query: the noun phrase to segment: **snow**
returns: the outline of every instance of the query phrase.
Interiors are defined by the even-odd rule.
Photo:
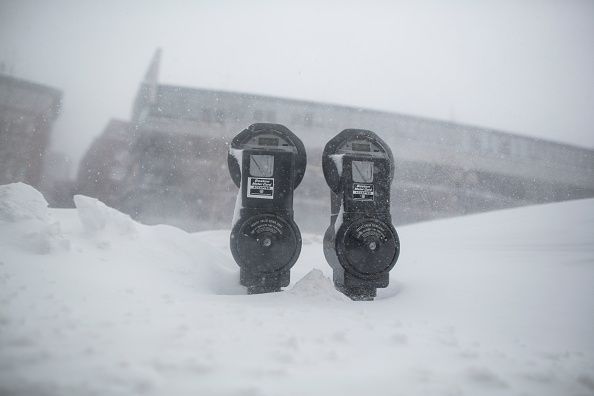
[[[321,270],[317,269],[313,269],[297,282],[291,290],[287,291],[288,295],[293,296],[301,301],[304,301],[308,299],[315,303],[322,301],[349,301],[348,297],[337,291],[329,278],[325,276]]]
[[[129,216],[107,206],[98,200],[80,195],[74,195],[74,202],[77,209],[77,214],[84,229],[88,234],[93,235],[104,233],[108,235],[112,235],[131,236],[136,234],[136,228],[135,223]]]
[[[343,167],[343,160],[344,154],[331,154],[330,157],[334,163],[336,167],[339,177],[342,177]],[[337,234],[344,220],[344,203],[341,199],[339,211],[337,215],[337,218],[334,224],[334,233]]]
[[[236,199],[232,221],[232,229],[240,218],[240,213],[242,205],[241,194],[237,194]],[[242,167],[243,161],[243,150],[239,149],[231,148],[230,147],[229,152],[235,159],[240,167]],[[239,191],[242,191],[242,186],[240,181]]]
[[[47,210],[47,203],[41,193],[26,184],[20,183],[16,183],[0,187],[0,192],[0,225],[4,224],[10,232],[2,233],[1,242],[9,243],[26,252],[37,254],[45,254],[60,249],[69,249],[69,243],[62,236],[59,222],[53,221]]]
[[[381,289],[375,302],[352,302],[332,288],[331,270],[322,256],[322,236],[305,234],[302,253],[291,273],[292,284],[282,293],[247,296],[238,283],[238,269],[228,250],[228,229],[190,234],[170,226],[145,226],[89,197],[76,196],[76,209],[48,209],[40,193],[25,184],[0,185],[0,395],[136,395],[228,395],[379,394],[473,395],[490,394],[580,395],[594,394],[594,199],[522,208],[401,227],[402,252],[387,289]]]
[[[342,170],[343,164],[343,160],[344,154],[332,154],[328,156],[331,158],[335,165],[337,169],[338,175],[340,177],[342,177],[342,173],[343,169]]]

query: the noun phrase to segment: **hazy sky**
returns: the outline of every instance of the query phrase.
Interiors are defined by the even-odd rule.
[[[0,59],[11,67],[14,75],[60,88],[64,91],[64,109],[56,125],[53,145],[78,159],[111,117],[129,118],[133,98],[155,47],[163,47],[161,81],[181,85],[250,92],[380,109],[480,125],[594,148],[594,1],[483,1],[467,0],[326,2],[234,1],[0,1]]]

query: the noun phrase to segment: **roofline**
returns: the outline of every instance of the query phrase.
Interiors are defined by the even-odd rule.
[[[5,74],[0,73],[0,81],[9,83],[7,84],[24,86],[28,88],[33,89],[40,90],[55,97],[60,101],[64,93],[62,91],[56,88],[46,85],[34,82],[17,77],[12,76]]]
[[[594,148],[563,142],[504,131],[488,127],[484,127],[471,124],[461,123],[423,116],[411,115],[362,107],[357,107],[327,102],[307,101],[307,100],[250,93],[222,90],[181,86],[166,84],[158,84],[156,89],[175,89],[189,91],[196,91],[213,94],[234,95],[249,98],[255,98],[269,100],[279,100],[296,104],[322,106],[331,108],[383,115],[396,116],[412,120],[428,122],[437,125],[447,126],[453,129],[458,128],[475,129],[483,132],[500,134],[533,141],[539,141],[562,146],[574,149],[579,149],[593,152]]]

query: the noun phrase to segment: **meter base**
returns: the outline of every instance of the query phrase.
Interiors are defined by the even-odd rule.
[[[290,271],[285,271],[269,274],[255,273],[246,271],[242,268],[240,268],[240,285],[247,287],[247,294],[259,294],[276,292],[280,292],[282,287],[288,286],[290,282]]]
[[[248,295],[257,294],[272,293],[281,291],[281,289],[282,288],[274,286],[269,285],[265,286],[248,286],[247,289],[247,293]]]
[[[377,294],[377,289],[372,287],[346,287],[338,285],[335,285],[336,289],[354,301],[373,301]]]
[[[362,279],[347,272],[341,267],[333,267],[333,282],[336,289],[354,301],[373,301],[377,294],[377,288],[386,288],[389,284],[389,275],[386,273],[377,275],[366,279]]]

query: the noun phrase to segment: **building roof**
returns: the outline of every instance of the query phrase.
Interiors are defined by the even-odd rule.
[[[26,112],[41,113],[45,111],[49,108],[54,118],[59,114],[62,98],[62,92],[55,88],[4,74],[0,74],[0,106],[7,107]]]

